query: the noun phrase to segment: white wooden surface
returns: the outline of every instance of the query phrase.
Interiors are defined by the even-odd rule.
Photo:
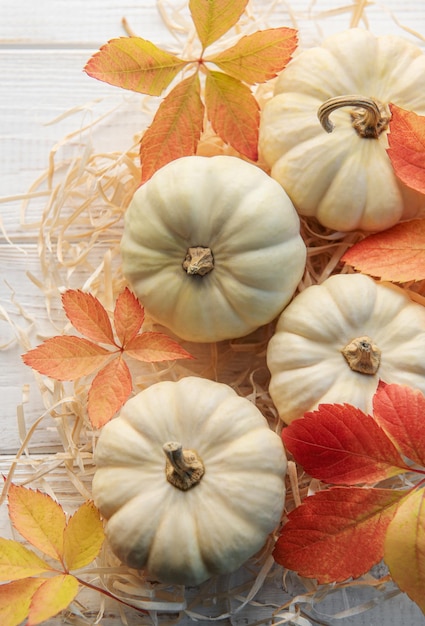
[[[37,223],[48,197],[42,196],[33,202],[27,218],[34,226],[21,227],[21,204],[33,181],[46,171],[50,151],[70,133],[77,133],[62,155],[70,159],[90,143],[99,150],[112,151],[126,150],[132,145],[135,134],[149,122],[149,115],[142,113],[141,98],[89,78],[81,71],[86,61],[107,40],[125,34],[120,20],[124,17],[139,35],[178,53],[186,43],[186,32],[173,37],[163,22],[155,0],[0,0],[0,224],[3,230],[0,237],[0,469],[5,475],[27,429],[46,411],[32,372],[22,364],[20,355],[43,336],[54,333],[54,319],[61,319],[60,307],[54,304],[50,319],[43,293],[27,275],[40,276]],[[251,7],[254,14],[265,18],[255,23],[257,28],[269,25],[287,25],[299,28],[302,46],[318,43],[324,35],[348,27],[356,17],[360,2],[340,10],[342,3],[336,0],[295,0],[291,2],[264,0],[253,0]],[[370,2],[365,10],[367,22],[361,22],[377,33],[392,32],[401,34],[421,45],[414,32],[425,34],[425,6],[422,0],[385,0],[381,2]],[[326,623],[418,626],[425,622],[421,613],[401,595],[370,612],[338,621],[323,618]],[[57,430],[47,425],[37,430],[31,440],[31,455],[61,452],[62,446]],[[175,23],[187,14],[185,1],[170,0],[159,4]],[[20,464],[16,477],[21,480],[29,480],[37,468],[29,459],[26,464]],[[76,132],[118,105],[118,111],[87,133]],[[231,622],[235,624],[255,624],[258,617],[245,612]],[[4,503],[0,510],[0,529],[3,536],[10,535]],[[72,276],[73,286],[80,287],[86,276]],[[63,492],[64,507],[73,497]],[[121,620],[112,618],[102,623],[119,624]],[[330,614],[340,611],[344,607],[329,607]],[[277,585],[274,600],[279,603]],[[133,614],[129,622],[138,623]],[[61,623],[60,617],[50,623]],[[193,623],[187,617],[183,623]]]

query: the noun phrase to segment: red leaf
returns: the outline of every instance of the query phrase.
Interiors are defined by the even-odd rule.
[[[282,438],[286,447],[309,475],[329,483],[338,484],[357,484],[362,483],[371,484],[397,474],[408,469],[393,443],[372,417],[365,414],[359,409],[351,405],[323,404],[315,411],[306,413],[304,417],[294,421],[282,431]]]
[[[407,492],[387,489],[346,487],[333,487],[306,498],[300,506],[289,513],[288,518],[274,549],[274,559],[288,569],[296,571],[302,576],[318,579],[319,584],[346,580],[351,577],[356,578],[365,573],[383,558],[385,534],[389,524],[393,518],[400,500],[405,496]]]
[[[198,36],[204,48],[211,44],[228,31],[231,27],[235,25],[243,13],[248,2],[248,0],[217,0],[189,0],[189,7],[192,19],[195,25]]]
[[[134,294],[127,288],[117,297],[114,313],[114,324],[117,335],[122,346],[125,347],[126,343],[136,336],[143,324],[144,320],[144,309]]]
[[[390,108],[392,117],[390,121],[388,139],[389,147],[387,152],[392,163],[395,173],[400,180],[408,186],[425,195],[425,116],[420,116],[412,111],[405,110],[391,103]]]
[[[147,181],[155,171],[169,162],[178,158],[195,154],[203,127],[204,107],[200,95],[200,85],[197,73],[178,83],[163,100],[150,127],[146,131],[141,139],[140,153],[142,165],[142,182]]]
[[[46,340],[37,347],[22,356],[24,363],[40,373],[61,381],[68,380],[73,380],[92,373],[100,367],[102,367],[111,356],[111,352],[97,345],[86,339],[73,336],[58,336]]]
[[[388,434],[403,454],[415,463],[425,467],[425,396],[419,391],[403,385],[387,384],[381,382],[373,399],[374,418]]]
[[[112,85],[133,91],[148,94],[153,96],[161,94],[187,62],[159,48],[152,43],[139,37],[122,37],[111,40],[106,44],[89,60],[84,69],[87,74],[92,77]]]
[[[273,28],[257,32],[243,37],[233,46],[214,56],[207,59],[215,64],[228,74],[239,80],[252,84],[265,82],[273,78],[286,67],[297,45],[297,30],[285,27],[280,28]]]
[[[342,257],[342,261],[353,266],[357,270],[385,280],[396,282],[417,281],[425,278],[425,219],[418,219],[396,225],[385,231],[371,235],[352,246]]]
[[[122,406],[128,398],[132,390],[132,381],[131,374],[126,364],[123,359],[120,357],[114,359],[100,371],[94,379],[91,385],[88,396],[88,414],[90,421],[94,428],[99,428],[109,421]]]
[[[221,138],[225,142],[229,144],[236,150],[248,158],[255,161],[258,157],[258,132],[260,117],[259,106],[249,88],[238,80],[221,72],[208,71],[206,82],[205,95],[208,117],[214,130]]]
[[[113,332],[108,314],[98,299],[91,294],[78,290],[69,290],[62,294],[62,301],[65,312],[73,327],[88,338],[95,342],[110,344],[115,345]]]
[[[138,360],[146,362],[153,362],[178,359],[194,358],[176,342],[163,333],[155,332],[145,332],[137,336],[127,343],[125,353],[129,356]]]

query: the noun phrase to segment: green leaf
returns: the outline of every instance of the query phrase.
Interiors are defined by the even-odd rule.
[[[198,74],[196,73],[177,84],[162,102],[155,116],[151,125],[144,134],[141,141],[140,153],[142,165],[142,182],[148,180],[156,170],[173,160],[181,157],[195,154],[203,127],[204,107],[200,95],[200,86]]]
[[[248,0],[189,0],[189,7],[194,24],[200,40],[204,48],[208,46],[218,39],[235,25],[245,10]]]
[[[149,41],[138,37],[122,37],[111,40],[92,56],[83,70],[90,76],[112,85],[133,91],[155,96],[160,95],[178,73],[188,62],[181,59],[159,48]]]
[[[259,31],[241,38],[236,45],[206,60],[214,63],[228,74],[249,84],[266,82],[274,77],[285,68],[297,46],[297,30],[284,27]]]
[[[221,72],[208,71],[206,82],[205,97],[208,117],[214,130],[221,138],[225,142],[229,144],[241,154],[254,161],[258,159],[258,132],[260,117],[259,106],[249,88],[238,80]]]

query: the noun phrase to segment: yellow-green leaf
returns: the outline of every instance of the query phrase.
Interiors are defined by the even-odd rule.
[[[160,95],[187,62],[159,48],[149,41],[138,37],[122,37],[111,40],[97,51],[87,63],[84,70],[89,76],[115,86],[137,92],[153,95]]]
[[[0,582],[18,580],[44,573],[53,570],[50,566],[33,552],[18,542],[13,540],[2,538],[0,536]]]
[[[3,626],[19,626],[27,616],[29,611],[31,600],[35,592],[43,583],[43,579],[29,578],[24,579],[1,585],[0,586],[0,624]]]
[[[259,31],[243,37],[232,47],[206,60],[213,62],[228,74],[249,84],[266,82],[274,77],[285,68],[297,46],[297,31],[291,28],[283,27]]]
[[[65,562],[70,571],[81,568],[92,562],[97,556],[104,540],[104,534],[103,525],[96,507],[90,500],[81,505],[74,515],[69,519],[64,535],[64,552]]]
[[[236,24],[248,4],[248,0],[190,0],[189,7],[194,24],[200,40],[204,48],[214,42]]]
[[[28,540],[31,544],[50,557],[61,560],[63,555],[63,535],[66,523],[66,516],[61,506],[46,494],[30,489],[12,484],[9,489],[8,498],[9,515],[13,525],[24,538]]]
[[[43,622],[56,615],[67,607],[73,600],[77,594],[79,589],[79,584],[77,580],[73,575],[62,574],[48,579],[37,589],[32,598],[28,616],[27,626],[34,626]]]
[[[225,142],[229,144],[243,155],[255,161],[258,157],[258,130],[260,117],[259,106],[249,88],[238,80],[221,72],[208,71],[206,82],[205,97],[208,117],[214,130],[221,138]]]
[[[394,517],[387,528],[384,549],[384,559],[396,584],[425,612],[425,492],[423,488],[416,490],[401,502]]]
[[[142,182],[148,180],[154,172],[167,163],[178,158],[195,154],[203,126],[204,107],[200,95],[200,84],[197,72],[178,84],[173,89],[162,102],[150,126],[142,137],[140,151],[142,166]]]

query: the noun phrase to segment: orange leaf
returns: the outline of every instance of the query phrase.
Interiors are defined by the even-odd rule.
[[[64,533],[64,551],[65,561],[69,570],[78,569],[90,564],[97,557],[104,540],[104,534],[103,525],[98,510],[91,501],[87,501],[80,506],[73,516],[69,520]]]
[[[92,382],[88,395],[88,415],[91,423],[95,428],[99,428],[109,421],[121,407],[130,395],[132,388],[132,381],[131,374],[126,364],[123,359],[120,357],[114,359],[108,364],[100,370]]]
[[[110,320],[106,311],[98,299],[91,294],[78,290],[68,290],[62,296],[62,301],[65,312],[68,318],[76,329],[82,334],[94,342],[105,343],[115,345],[115,342]]]
[[[225,142],[229,144],[244,156],[255,161],[258,157],[258,132],[260,116],[258,104],[248,87],[236,79],[221,72],[208,71],[206,82],[205,98],[207,107],[208,117],[214,130],[221,138]]]
[[[248,2],[248,0],[217,0],[189,0],[189,7],[194,24],[199,38],[204,48],[218,39],[235,25],[243,13]]]
[[[122,37],[111,40],[96,52],[85,66],[84,71],[90,76],[112,85],[133,91],[156,96],[161,94],[187,62],[159,48],[152,43],[139,37]]]
[[[400,504],[394,517],[390,523],[387,530],[384,547],[384,559],[389,568],[392,577],[401,590],[406,593],[425,613],[425,508],[424,489],[417,489],[412,493]]]
[[[194,358],[188,352],[181,347],[178,343],[161,332],[145,332],[135,337],[127,343],[125,354],[140,361],[151,362],[179,359]]]
[[[52,569],[46,562],[41,559],[33,552],[18,542],[13,540],[5,539],[0,537],[0,582],[23,579],[42,573],[48,572]]]
[[[360,271],[382,279],[395,282],[418,281],[425,278],[425,219],[419,219],[399,224],[385,231],[371,235],[354,245],[343,255],[341,260]]]
[[[22,356],[24,363],[41,373],[57,380],[73,380],[92,373],[100,367],[102,367],[111,356],[111,352],[97,345],[86,339],[73,336],[57,336],[46,340],[37,347]]]
[[[321,404],[317,411],[306,413],[304,417],[296,420],[283,430],[282,437],[285,445],[305,471],[312,476],[328,483],[339,484],[356,484],[363,483],[370,484],[409,470],[396,448],[384,431],[371,416],[365,414],[359,409],[349,405]]]
[[[365,573],[383,558],[385,534],[400,501],[405,495],[405,491],[372,488],[368,489],[352,487],[333,487],[306,498],[301,505],[288,514],[288,521],[283,528],[274,550],[274,557],[277,562],[287,568],[296,571],[302,576],[318,579],[319,584],[346,580],[351,577],[356,578]]]
[[[77,580],[73,575],[61,574],[46,580],[36,591],[32,599],[28,616],[27,626],[34,626],[43,622],[56,615],[63,610],[73,601],[79,590],[79,584]]]
[[[206,60],[213,62],[228,74],[235,78],[250,84],[265,82],[275,77],[286,66],[297,46],[297,30],[285,27],[259,31],[243,37],[233,46]]]
[[[116,332],[120,342],[123,347],[138,333],[142,326],[144,321],[144,309],[134,294],[127,288],[117,297],[114,313],[114,323]]]
[[[66,516],[61,506],[46,494],[30,489],[12,484],[9,489],[8,498],[9,515],[13,525],[19,533],[35,547],[54,559],[61,560],[63,556],[63,535],[66,523]]]
[[[17,626],[22,623],[28,614],[32,597],[37,589],[43,584],[43,579],[25,578],[24,579],[1,585],[0,588],[0,623],[4,626]]]
[[[167,163],[177,158],[195,154],[197,145],[199,141],[203,126],[204,108],[200,95],[200,84],[197,72],[178,84],[164,99],[159,108],[150,127],[146,131],[141,139],[140,153],[142,165],[142,182],[148,180],[154,172]]]
[[[387,384],[381,382],[373,399],[374,418],[393,440],[403,455],[419,465],[425,467],[425,397],[420,391],[403,385]]]
[[[425,195],[425,116],[420,116],[412,111],[405,110],[391,103],[390,108],[392,117],[390,121],[388,139],[389,147],[387,151],[397,177],[408,186]]]

